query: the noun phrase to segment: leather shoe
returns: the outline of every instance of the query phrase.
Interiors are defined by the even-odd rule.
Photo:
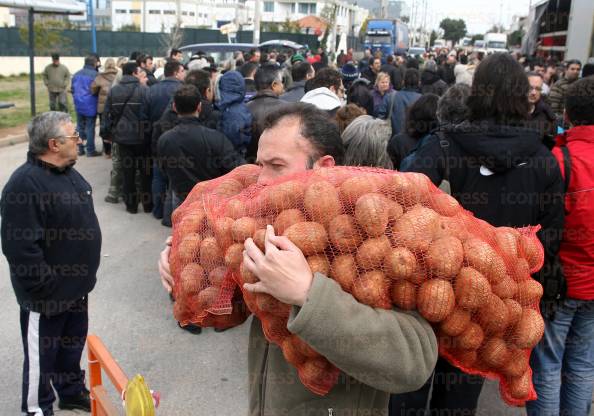
[[[91,412],[91,407],[89,391],[85,387],[85,389],[75,396],[71,396],[60,398],[59,402],[58,407],[63,410],[82,410],[87,412]]]

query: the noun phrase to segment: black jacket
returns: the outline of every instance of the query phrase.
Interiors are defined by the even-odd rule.
[[[448,84],[441,79],[437,72],[427,69],[422,72],[421,77],[421,88],[422,94],[429,94],[427,93],[435,94],[439,96],[442,96],[448,88]]]
[[[392,64],[386,64],[381,65],[381,72],[387,73],[390,77],[390,81],[394,90],[399,90],[402,88],[402,79],[400,70],[396,66]]]
[[[473,213],[476,217],[496,226],[520,227],[540,224],[542,228],[540,235],[548,254],[557,253],[563,228],[564,214],[563,180],[555,157],[543,146],[538,132],[527,128],[503,126],[488,120],[474,123],[467,122],[448,128],[444,132],[449,143],[448,152],[449,179],[453,195],[464,208]],[[401,170],[425,173],[436,186],[444,179],[446,168],[444,150],[435,134],[425,138],[411,156],[401,164]]]
[[[371,82],[370,83],[371,87],[375,86],[376,79],[378,74],[374,72],[371,67],[367,67],[364,71],[361,72],[361,77],[365,78],[366,79]]]
[[[536,103],[534,111],[530,115],[529,126],[534,129],[539,131],[543,143],[549,150],[553,148],[555,144],[555,138],[557,134],[558,123],[556,115],[548,104],[542,99]]]
[[[3,190],[0,205],[2,221],[1,227],[2,249],[8,261],[12,283],[18,302],[24,309],[49,315],[58,314],[66,310],[76,301],[85,296],[94,288],[99,264],[102,238],[98,221],[94,210],[91,187],[81,175],[72,167],[60,169],[44,163],[29,153],[26,162],[13,173]]]
[[[279,97],[284,101],[293,103],[298,102],[302,99],[305,94],[305,89],[304,91],[306,81],[296,81],[289,87],[285,93]]]
[[[449,65],[451,64],[444,63],[441,67],[439,73],[439,74],[441,78],[446,84],[451,85],[455,84],[456,80],[456,79],[454,71],[455,64],[453,65]]]
[[[241,155],[235,150],[231,142],[220,132],[204,127],[196,117],[181,117],[174,128],[166,132],[159,138],[157,150],[160,166],[170,180],[174,192],[180,197],[185,199],[187,195],[198,182],[213,179],[223,175],[245,162]]]
[[[149,92],[150,109],[149,113],[149,117],[152,123],[158,121],[166,110],[172,99],[176,91],[182,84],[179,80],[173,77],[169,77],[164,79],[160,82],[150,87]]]
[[[115,143],[126,145],[150,144],[151,134],[149,116],[149,88],[140,84],[136,77],[129,75],[124,75],[121,81],[110,90],[106,103],[104,112],[105,116],[103,122],[109,129]],[[118,116],[122,114],[119,120]]]
[[[402,160],[410,154],[416,147],[418,143],[418,140],[413,138],[405,133],[402,133],[392,136],[388,143],[387,150],[388,154],[392,160],[394,168],[397,170],[399,170]]]
[[[251,162],[255,161],[258,147],[259,138],[263,130],[263,126],[266,116],[272,111],[277,109],[282,105],[287,103],[282,100],[270,90],[259,91],[247,104],[247,106],[252,116],[252,136],[251,141],[247,149],[246,159]]]

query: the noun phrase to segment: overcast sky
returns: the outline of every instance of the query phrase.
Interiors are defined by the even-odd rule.
[[[429,27],[433,28],[437,28],[441,20],[447,17],[464,19],[467,25],[468,32],[472,34],[479,33],[484,33],[488,30],[495,24],[502,22],[506,28],[510,25],[513,15],[527,15],[529,10],[530,0],[428,0],[427,22]],[[413,0],[405,0],[409,8],[413,5]],[[422,4],[423,0],[414,0],[418,4]],[[535,3],[539,0],[531,0]]]

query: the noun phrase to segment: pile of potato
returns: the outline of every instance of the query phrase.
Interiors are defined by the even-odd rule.
[[[503,397],[508,403],[518,405],[535,398],[528,361],[530,351],[543,335],[544,323],[537,308],[543,288],[529,276],[543,265],[543,250],[535,235],[537,229],[495,228],[462,209],[455,199],[435,188],[425,175],[363,168],[334,168],[312,171],[283,179],[265,187],[256,185],[241,189],[240,179],[233,188],[225,178],[200,201],[203,209],[187,209],[173,228],[183,237],[174,248],[177,258],[186,265],[179,270],[180,294],[191,293],[194,313],[214,312],[216,302],[228,305],[238,285],[257,282],[257,278],[242,267],[243,242],[250,236],[262,250],[266,224],[273,224],[277,234],[285,235],[298,246],[306,257],[312,271],[321,273],[333,279],[360,302],[376,308],[416,310],[433,325],[439,340],[440,354],[465,371],[500,379]],[[323,357],[286,329],[290,307],[268,295],[243,292],[243,299],[249,310],[261,320],[266,337],[281,346],[287,360],[297,368],[303,384],[318,394],[325,394],[335,383],[339,372]],[[238,193],[229,196],[230,188]]]

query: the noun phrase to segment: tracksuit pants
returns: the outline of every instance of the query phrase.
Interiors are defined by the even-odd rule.
[[[88,300],[86,296],[76,302],[66,311],[54,316],[47,316],[21,308],[20,315],[21,332],[24,351],[24,359],[22,393],[22,411],[37,416],[44,416],[53,415],[53,404],[55,397],[52,384],[61,399],[79,395],[85,387],[85,374],[80,366],[80,362],[88,331]]]

